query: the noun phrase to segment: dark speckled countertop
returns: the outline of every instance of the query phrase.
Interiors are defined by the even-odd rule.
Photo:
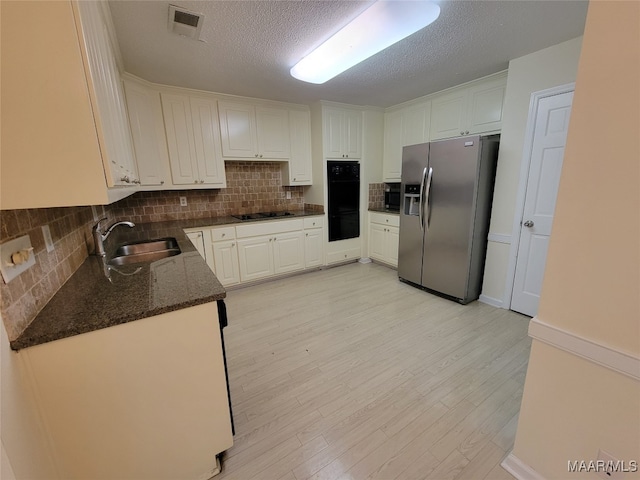
[[[175,237],[181,250],[181,254],[152,262],[116,267],[108,266],[103,258],[90,255],[16,340],[11,342],[11,348],[16,350],[176,310],[223,299],[226,295],[226,291],[185,234],[184,229],[230,224],[248,223],[231,217],[214,217],[201,219],[139,224],[133,228],[117,227],[106,241],[107,259],[119,244],[140,240]],[[324,215],[320,212],[297,211],[287,219],[303,216]]]
[[[385,213],[388,214],[399,215],[399,211],[386,209],[387,208],[369,208],[368,210],[371,212]]]

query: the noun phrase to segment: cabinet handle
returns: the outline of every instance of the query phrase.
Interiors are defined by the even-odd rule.
[[[128,176],[124,176],[119,179],[123,182],[130,183],[130,180]]]
[[[258,156],[257,152],[254,156],[257,158]]]
[[[464,135],[464,131],[462,131],[461,130],[460,135]]]
[[[469,131],[464,131],[466,132],[464,133],[468,135],[469,133]]]
[[[234,247],[235,245],[235,243],[233,243],[232,242],[231,247]]]
[[[206,182],[204,180],[200,180],[200,183],[203,184]]]
[[[350,158],[349,157],[348,153],[347,155],[345,155],[346,158]]]
[[[309,234],[307,232],[306,234],[307,238]]]
[[[258,156],[261,158],[264,156],[261,154]]]
[[[197,184],[198,182],[197,178],[195,181],[194,179],[194,183]]]
[[[221,236],[224,237],[225,237],[226,234],[224,233],[223,232]]]
[[[166,182],[163,180],[162,180],[160,181],[160,185],[162,185]]]
[[[293,181],[296,181],[296,178],[294,178]]]

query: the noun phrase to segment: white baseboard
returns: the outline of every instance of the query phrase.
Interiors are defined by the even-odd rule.
[[[567,352],[583,358],[602,366],[640,381],[640,358],[633,355],[579,336],[573,333],[543,322],[535,316],[530,322],[528,332],[530,337]]]
[[[499,308],[503,308],[503,301],[499,299],[482,294],[479,297],[479,301],[486,304]]]
[[[506,471],[519,480],[544,480],[546,479],[528,465],[523,462],[512,453],[514,452],[510,452],[501,463],[501,465]]]

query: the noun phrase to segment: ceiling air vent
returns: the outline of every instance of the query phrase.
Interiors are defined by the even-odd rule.
[[[200,40],[200,34],[204,20],[204,14],[193,12],[174,5],[169,5],[169,31],[173,33],[193,39]]]

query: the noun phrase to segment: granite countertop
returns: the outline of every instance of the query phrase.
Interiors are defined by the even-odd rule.
[[[381,207],[383,208],[369,208],[368,211],[395,215],[399,215],[399,211],[386,209],[387,208]]]
[[[226,291],[185,234],[183,229],[232,224],[250,223],[230,217],[215,217],[199,219],[137,224],[134,228],[117,227],[105,243],[108,259],[120,244],[140,240],[175,237],[181,250],[181,254],[152,262],[113,267],[107,264],[104,258],[90,255],[16,340],[10,342],[12,349],[16,350],[149,317],[226,298]],[[288,219],[304,216],[323,215],[320,211],[294,211],[292,216],[255,220],[264,221]]]

